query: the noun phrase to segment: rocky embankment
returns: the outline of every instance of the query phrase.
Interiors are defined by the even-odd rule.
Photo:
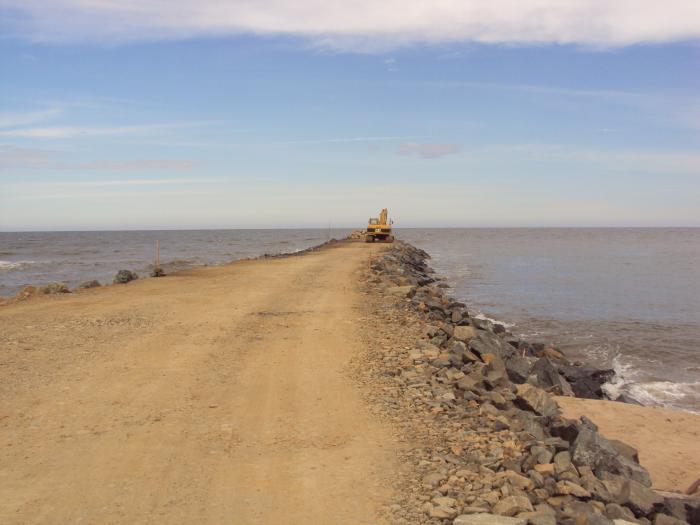
[[[558,349],[524,341],[510,334],[504,326],[472,317],[464,305],[445,294],[446,285],[435,277],[426,262],[429,254],[399,241],[391,249],[372,259],[367,270],[368,296],[377,296],[367,323],[383,341],[365,359],[366,373],[382,386],[376,397],[386,414],[419,444],[406,452],[406,460],[416,468],[412,479],[404,480],[405,500],[395,502],[388,511],[392,522],[401,523],[432,523],[518,525],[622,525],[629,523],[663,525],[700,524],[700,502],[698,498],[654,491],[647,471],[639,462],[636,449],[624,443],[603,437],[594,423],[585,417],[576,421],[563,418],[553,395],[602,398],[602,386],[613,372],[569,361]],[[401,343],[383,336],[381,318],[404,325]]]

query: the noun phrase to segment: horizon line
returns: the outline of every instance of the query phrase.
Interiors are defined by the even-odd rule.
[[[366,227],[348,226],[319,226],[315,227],[309,226],[301,227],[210,227],[154,228],[125,228],[87,229],[57,229],[53,230],[41,229],[0,230],[0,234],[19,233],[97,233],[120,232],[168,232],[191,231],[244,231],[267,230],[319,230],[323,231],[352,230],[364,230]],[[437,230],[460,229],[700,229],[700,225],[576,225],[556,226],[541,225],[537,226],[416,226],[394,227],[395,230]]]

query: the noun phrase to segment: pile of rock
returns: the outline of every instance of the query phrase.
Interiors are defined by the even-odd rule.
[[[354,230],[354,231],[350,233],[347,237],[348,240],[364,240],[365,234],[365,230]]]
[[[372,262],[370,284],[386,293],[398,308],[409,310],[426,323],[423,338],[413,348],[393,349],[381,357],[382,372],[391,378],[391,386],[384,389],[395,394],[394,405],[409,403],[439,423],[445,446],[430,451],[417,463],[422,473],[420,500],[425,517],[435,523],[476,524],[598,524],[651,523],[665,525],[700,522],[699,501],[670,494],[662,495],[652,490],[649,474],[639,463],[636,449],[626,444],[605,438],[588,418],[575,421],[563,418],[551,394],[598,398],[603,396],[602,385],[611,377],[612,371],[568,361],[558,349],[521,340],[509,333],[503,325],[470,317],[465,305],[444,294],[445,286],[427,265],[428,254],[405,243],[398,243],[385,254]]]

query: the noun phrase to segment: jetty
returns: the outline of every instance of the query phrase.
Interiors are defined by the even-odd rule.
[[[526,525],[641,523],[675,525],[700,519],[698,495],[680,494],[700,473],[697,445],[700,416],[596,400],[604,372],[569,362],[555,348],[519,340],[501,325],[476,320],[429,267],[429,255],[405,243],[373,244],[351,239],[329,243],[294,256],[265,257],[69,293],[42,295],[0,306],[0,465],[0,523],[260,523],[313,524],[403,523]],[[639,410],[654,410],[655,418],[673,417],[672,427],[658,419],[657,434],[631,445],[621,435],[612,435],[578,403],[611,403],[619,424],[631,409],[639,425]],[[628,434],[636,430],[607,423],[608,430]],[[674,432],[673,448],[665,447],[666,433]]]

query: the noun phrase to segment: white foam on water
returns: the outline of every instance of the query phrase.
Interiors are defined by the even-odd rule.
[[[516,325],[513,323],[508,323],[489,317],[482,313],[479,313],[473,316],[473,317],[480,320],[488,321],[492,323],[499,324],[503,325],[506,328],[510,328]]]
[[[605,383],[602,387],[605,394],[611,399],[616,399],[622,394],[628,390],[628,388],[633,382],[634,371],[631,365],[622,362],[618,353],[618,355],[613,356],[611,366],[615,373],[609,382]]]
[[[638,379],[640,372],[631,365],[623,363],[618,355],[613,358],[612,364],[615,374],[610,382],[603,385],[602,389],[610,399],[616,399],[623,394],[645,406],[656,406],[683,410],[695,413],[700,413],[700,382],[647,381],[642,381]]]
[[[677,406],[679,401],[687,401],[690,399],[700,400],[700,382],[683,383],[679,383],[668,381],[653,381],[651,382],[642,382],[629,385],[628,390],[630,396],[644,405]],[[696,412],[700,412],[700,407],[697,408],[689,407],[686,409]]]
[[[23,267],[35,264],[35,261],[17,261],[13,262],[0,260],[0,271],[9,271],[23,268]]]

